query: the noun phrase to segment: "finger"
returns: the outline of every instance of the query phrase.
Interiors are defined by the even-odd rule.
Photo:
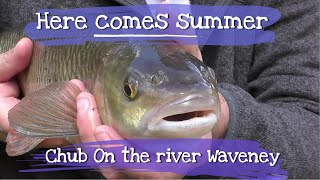
[[[121,137],[116,135],[118,134],[110,127],[105,125],[100,125],[102,126],[97,127],[95,131],[95,137],[97,141],[101,141],[116,140],[111,137]],[[100,172],[108,179],[127,179],[128,177],[120,171],[114,168],[100,168]],[[113,134],[112,136],[110,135]]]
[[[77,124],[81,141],[84,143],[91,142],[96,142],[97,140],[94,135],[94,132],[96,128],[102,124],[100,118],[99,119],[99,114],[96,108],[95,109],[96,105],[94,97],[89,93],[85,92],[83,92],[78,95],[77,100]],[[112,178],[112,179],[116,178],[113,168],[104,168],[99,171],[103,170],[102,174],[109,179]],[[80,87],[79,85],[79,81],[76,81],[72,80],[73,83],[77,84],[82,90],[85,89]]]
[[[130,179],[130,177],[126,175],[126,174],[119,170],[119,171],[114,168],[101,168],[99,169],[101,174],[108,179]]]
[[[12,49],[7,52],[0,55],[0,74],[1,74],[0,78],[0,82],[4,82],[7,81],[20,72],[26,68],[30,62],[32,54],[32,42],[31,40],[27,38],[23,38],[23,39],[19,41],[15,48]]]
[[[176,174],[168,172],[139,172],[129,171],[125,173],[129,176],[129,177],[137,179],[182,179],[183,175]]]
[[[0,83],[0,97],[13,97],[17,98],[19,95],[19,89],[17,84],[15,80],[11,80],[3,83]]]
[[[75,84],[79,87],[81,91],[86,91],[86,89],[85,84],[81,81],[77,79],[72,79],[74,80],[69,81]]]
[[[61,147],[68,145],[70,145],[70,140],[73,143],[80,143],[80,140],[79,142],[78,137],[68,137],[69,142],[64,138],[52,138],[46,139],[39,144],[38,147],[52,148]],[[85,86],[83,82],[79,80],[75,79],[69,81],[75,84],[79,87],[81,91],[85,91]]]
[[[122,171],[111,168],[103,169],[101,168],[100,172],[106,177],[109,179],[117,179],[122,178],[120,179],[131,178],[137,178],[142,179],[140,178],[145,178],[152,179],[150,178],[163,179],[174,179],[183,178],[181,177],[183,176],[172,173],[154,172],[136,172],[128,170],[122,170]],[[118,140],[124,139],[111,127],[106,125],[102,125],[96,128],[95,135],[97,141]]]
[[[102,125],[97,108],[94,96],[87,92],[83,92],[78,95],[77,100],[77,124],[79,131],[80,137],[83,142],[95,142],[96,140],[94,133],[95,129],[99,126]]]
[[[120,140],[124,139],[111,127],[106,125],[100,125],[102,126],[98,126],[95,130],[95,134],[96,138],[98,141],[115,140]],[[110,138],[108,139],[103,139],[105,138]]]
[[[7,133],[9,132],[10,128],[9,122],[8,119],[8,114],[9,110],[13,108],[14,106],[20,102],[20,100],[13,97],[3,97],[5,98],[0,98],[0,131]]]

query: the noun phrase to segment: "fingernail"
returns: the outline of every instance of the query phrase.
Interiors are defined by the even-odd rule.
[[[109,133],[107,128],[104,127],[106,126],[99,126],[99,127],[95,129],[95,136],[98,141],[110,140],[111,138],[110,133]]]
[[[104,131],[103,131],[99,133],[95,135],[95,136],[97,140],[98,141],[102,141],[111,140],[111,138],[108,132]]]
[[[14,50],[18,48],[20,48],[20,46],[22,46],[24,42],[23,41],[25,40],[21,39],[16,45],[15,48],[12,49]]]
[[[78,113],[84,113],[89,110],[90,106],[90,103],[89,98],[85,97],[80,97],[82,98],[78,98],[77,101],[77,109]]]

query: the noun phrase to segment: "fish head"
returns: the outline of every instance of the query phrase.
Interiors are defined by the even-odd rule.
[[[160,138],[199,138],[209,133],[219,118],[220,108],[214,73],[212,69],[208,67],[201,61],[177,46],[167,45],[136,45],[131,56],[132,60],[127,62],[123,61],[121,69],[118,74],[118,79],[115,80],[110,71],[116,71],[114,68],[104,75],[105,81],[103,89],[104,108],[101,109],[107,113],[102,117],[106,123],[112,125],[124,138],[139,138],[143,137]]]

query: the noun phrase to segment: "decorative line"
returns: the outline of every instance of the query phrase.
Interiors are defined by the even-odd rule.
[[[159,34],[161,35],[157,34],[119,34],[115,35],[109,34],[94,34],[94,37],[101,38],[119,37],[175,37],[192,38],[197,38],[197,36],[195,35],[187,35],[171,34]]]

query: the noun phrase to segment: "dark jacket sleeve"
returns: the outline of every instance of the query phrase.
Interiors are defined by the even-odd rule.
[[[283,161],[282,167],[289,171],[289,178],[320,178],[319,173],[319,62],[319,40],[318,36],[319,28],[318,9],[319,5],[318,1],[309,0],[311,1],[274,1],[274,4],[257,4],[262,5],[272,6],[279,9],[282,14],[281,20],[268,29],[276,33],[276,39],[274,43],[263,44],[255,45],[253,49],[252,62],[248,75],[246,91],[236,85],[229,83],[222,83],[218,84],[220,92],[226,97],[230,110],[230,123],[227,138],[234,139],[246,139],[255,140],[261,143],[263,147],[272,151],[281,153],[281,157]]]

